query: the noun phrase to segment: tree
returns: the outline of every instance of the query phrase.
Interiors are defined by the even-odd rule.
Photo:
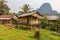
[[[57,25],[57,31],[60,32],[60,15],[59,18],[57,22],[58,27]]]
[[[21,9],[23,10],[18,12],[20,14],[32,12],[29,10],[31,9],[29,5],[30,4],[25,4]]]
[[[48,19],[47,21],[46,16],[44,19],[40,20],[40,24],[42,28],[46,28],[46,27],[48,23]]]
[[[5,0],[1,0],[0,3],[0,15],[3,14],[9,14],[9,11],[10,9],[7,4],[5,4],[6,1]]]
[[[23,11],[19,11],[18,13],[20,14],[17,15],[20,15],[24,13]]]

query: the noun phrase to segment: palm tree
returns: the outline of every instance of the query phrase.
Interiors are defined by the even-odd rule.
[[[29,5],[30,4],[25,4],[21,9],[23,10],[18,12],[20,14],[32,12],[29,10],[31,9]]]

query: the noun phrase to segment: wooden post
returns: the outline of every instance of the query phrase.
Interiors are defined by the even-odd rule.
[[[37,40],[40,40],[40,32],[37,28],[34,36]]]

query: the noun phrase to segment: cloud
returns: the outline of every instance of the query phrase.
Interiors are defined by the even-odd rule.
[[[10,7],[12,12],[17,12],[21,9],[18,8],[21,7],[25,4],[30,4],[30,5],[33,9],[37,9],[38,8],[44,3],[50,3],[52,7],[53,10],[57,10],[59,13],[60,9],[59,10],[60,6],[60,0],[6,0],[9,2],[7,3],[9,7]]]

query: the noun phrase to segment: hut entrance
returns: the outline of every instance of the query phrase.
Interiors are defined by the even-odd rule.
[[[29,24],[29,18],[27,18],[27,24]]]

